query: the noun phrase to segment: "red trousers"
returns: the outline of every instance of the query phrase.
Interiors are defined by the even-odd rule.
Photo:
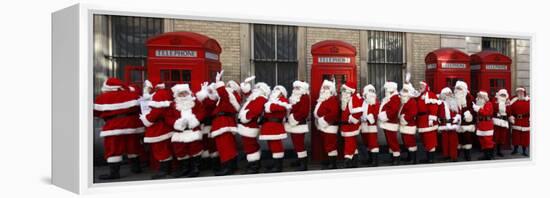
[[[257,140],[257,138],[253,138],[244,136],[241,136],[241,139],[244,152],[247,154],[247,161],[251,162],[256,161],[260,159],[260,146]]]
[[[468,150],[472,148],[473,138],[474,133],[472,132],[460,132],[462,133],[458,133],[459,140],[459,144],[461,148],[462,149],[466,149]]]
[[[369,151],[374,153],[378,153],[379,151],[379,146],[378,142],[377,133],[361,133],[362,140],[364,145],[366,145]]]
[[[290,133],[290,136],[293,144],[294,150],[297,154],[298,158],[303,158],[307,157],[307,152],[305,146],[305,133]]]
[[[325,153],[329,156],[336,156],[338,155],[337,146],[337,135],[335,134],[321,132],[321,136],[323,141],[323,145]]]
[[[237,156],[237,149],[234,135],[230,132],[225,132],[215,137],[214,139],[217,151],[218,151],[221,163],[224,163],[233,159]]]
[[[272,153],[273,159],[280,159],[284,157],[284,149],[282,140],[267,140],[267,142],[269,149]]]
[[[402,133],[401,135],[404,146],[409,150],[407,151],[413,151],[411,152],[417,151],[416,138],[416,136],[412,134],[406,134]]]
[[[441,145],[442,153],[443,157],[449,157],[453,160],[456,160],[458,157],[458,133],[454,130],[447,130],[441,132],[441,141],[442,147]]]
[[[208,134],[203,134],[201,142],[203,151],[202,158],[206,158],[210,157],[209,154],[210,156],[209,148],[209,144],[211,140],[208,138]]]
[[[356,153],[357,149],[356,137],[355,136],[351,136],[349,137],[343,137],[344,141],[344,157],[351,160]]]
[[[507,128],[502,127],[494,125],[494,142],[501,145],[508,144],[509,142],[510,135],[509,133],[509,129]]]
[[[171,159],[172,157],[171,143],[171,139],[167,139],[160,142],[150,143],[150,146],[153,157],[156,161],[166,161]]]
[[[530,145],[530,131],[525,131],[513,130],[512,133],[512,145],[516,146],[520,146],[527,147]]]
[[[480,143],[481,149],[485,150],[486,149],[493,149],[494,146],[493,137],[492,135],[487,135],[489,136],[478,136],[479,141]]]
[[[179,160],[186,159],[197,156],[202,154],[203,148],[202,143],[201,139],[196,141],[186,143],[182,142],[172,142],[172,148],[177,159]]]
[[[434,152],[435,152],[437,145],[437,133],[435,130],[433,131],[424,132],[420,133],[421,138],[423,142],[423,144],[425,151]]]
[[[108,163],[114,163],[121,162],[123,155],[128,155],[129,158],[140,156],[138,155],[142,153],[142,147],[140,139],[142,138],[140,134],[130,134],[126,135],[120,135],[108,136],[104,137],[104,157]]]
[[[396,131],[384,130],[384,134],[388,145],[390,150],[390,154],[391,152],[395,158],[396,157],[400,156],[400,146],[397,137],[397,133]]]

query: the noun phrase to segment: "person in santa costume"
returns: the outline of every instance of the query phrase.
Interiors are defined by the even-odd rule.
[[[426,160],[422,161],[425,163],[433,163],[436,149],[437,145],[438,113],[438,107],[440,103],[435,93],[431,91],[429,86],[426,82],[422,81],[420,83],[420,90],[419,88],[420,95],[417,101],[417,108],[418,112],[417,119],[417,123],[418,131],[421,137],[426,155]]]
[[[441,132],[441,149],[442,155],[445,160],[450,160],[454,162],[458,161],[458,138],[457,129],[460,127],[461,117],[458,104],[450,88],[446,87],[441,90],[440,95],[440,99],[441,103],[438,109],[439,129],[440,134]]]
[[[475,112],[477,112],[477,119],[476,128],[477,126],[476,134],[479,140],[481,148],[484,154],[483,156],[478,159],[482,160],[489,160],[493,159],[493,155],[494,141],[493,143],[494,126],[492,118],[493,114],[493,106],[489,99],[489,97],[486,91],[480,91],[477,95],[476,101],[472,107]]]
[[[384,85],[385,96],[382,100],[378,116],[378,120],[380,128],[384,130],[386,141],[389,147],[389,151],[392,155],[391,161],[392,165],[399,165],[400,150],[400,146],[397,137],[397,132],[399,128],[399,119],[398,115],[401,104],[401,102],[397,88],[398,88],[397,83],[393,82],[386,82]]]
[[[158,81],[150,80],[145,80],[143,86],[142,96],[139,99],[140,106],[141,110],[141,114],[147,114],[150,110],[148,103],[148,102],[152,100],[152,97],[156,90],[161,89],[165,89],[165,84]]]
[[[335,81],[324,80],[320,88],[319,97],[316,102],[315,108],[313,112],[315,119],[315,125],[320,132],[323,144],[324,151],[328,157],[328,161],[324,161],[322,164],[322,169],[337,169],[337,139],[338,123],[339,108],[337,95],[336,90]]]
[[[171,141],[172,134],[174,133],[172,125],[168,124],[165,120],[166,113],[169,109],[173,99],[172,95],[169,90],[163,89],[159,89],[154,94],[151,101],[148,102],[148,106],[152,109],[146,114],[141,114],[140,119],[146,127],[144,142],[149,144],[154,161],[155,159],[160,163],[158,171],[152,177],[152,179],[157,179],[162,178],[171,173],[171,162],[172,158]]]
[[[171,138],[173,152],[179,164],[178,170],[174,172],[173,176],[177,178],[182,176],[197,177],[200,173],[199,167],[203,148],[202,141],[203,135],[201,130],[200,123],[205,118],[205,111],[200,102],[194,97],[188,84],[176,84],[171,89],[173,94],[174,100],[168,111],[165,119],[168,124],[172,125],[175,130]]]
[[[120,178],[120,165],[125,154],[131,163],[131,172],[136,173],[141,172],[139,157],[142,147],[139,134],[143,133],[144,129],[139,120],[139,104],[138,99],[140,95],[130,92],[123,82],[116,78],[108,78],[103,84],[101,89],[102,93],[96,97],[94,104],[94,116],[103,119],[105,123],[101,130],[100,135],[103,139],[104,151],[104,157],[109,165],[109,174],[100,175],[98,179],[107,180]]]
[[[286,132],[290,134],[294,149],[297,155],[297,160],[290,165],[295,166],[297,171],[303,171],[307,170],[308,166],[308,156],[307,151],[305,145],[305,134],[309,132],[309,126],[307,122],[308,117],[310,112],[310,105],[309,84],[303,81],[293,81],[293,88],[291,96],[289,97],[289,101],[292,106],[290,112],[287,117],[287,122],[285,122],[285,128]]]
[[[524,87],[520,87],[516,89],[516,96],[511,100],[510,105],[511,117],[510,115],[509,120],[512,125],[512,144],[514,148],[511,154],[513,155],[518,153],[518,147],[521,146],[522,148],[522,155],[528,156],[527,149],[529,148],[530,138],[530,99]]]
[[[417,124],[416,117],[418,113],[417,108],[416,95],[416,91],[411,83],[405,83],[400,93],[401,106],[398,113],[399,121],[399,129],[404,146],[407,148],[407,156],[406,161],[413,164],[417,164],[417,155],[416,132]]]
[[[269,96],[269,100],[264,104],[263,122],[261,127],[260,134],[258,139],[267,141],[267,144],[272,154],[273,161],[272,165],[267,167],[267,172],[281,172],[283,168],[284,149],[283,145],[283,141],[287,136],[284,127],[283,121],[291,107],[287,99],[287,90],[282,86],[278,85],[273,88],[273,90]]]
[[[261,151],[260,146],[257,140],[260,130],[259,120],[261,117],[264,110],[264,106],[271,91],[269,86],[266,83],[260,82],[255,84],[251,94],[247,98],[240,111],[238,117],[239,121],[238,128],[238,132],[241,137],[242,146],[245,153],[248,164],[247,163],[246,174],[254,174],[259,173],[260,166]]]
[[[363,95],[364,101],[362,105],[361,128],[361,135],[363,143],[368,149],[368,158],[365,163],[372,166],[378,166],[378,156],[379,150],[378,137],[377,121],[376,119],[378,116],[380,106],[380,102],[378,101],[375,88],[373,85],[369,84],[363,88]]]
[[[219,157],[214,140],[211,136],[210,133],[212,125],[212,121],[214,116],[213,112],[214,112],[218,98],[217,94],[215,92],[214,83],[204,82],[201,86],[201,90],[196,93],[195,95],[197,99],[201,104],[205,112],[205,116],[201,123],[201,131],[203,135],[202,140],[203,151],[201,155],[201,159],[200,168],[202,170],[206,169],[211,168],[218,170],[220,165],[219,162]]]
[[[340,119],[341,125],[340,127],[341,131],[341,135],[344,140],[344,168],[353,168],[357,167],[356,161],[357,147],[356,136],[359,135],[361,123],[360,121],[362,114],[362,110],[363,100],[358,92],[356,93],[356,82],[347,82],[342,85],[340,90],[341,92],[340,105],[341,111]]]
[[[492,102],[494,110],[493,108],[494,116],[493,114],[494,134],[494,139],[496,146],[496,153],[498,157],[503,157],[503,155],[500,148],[504,145],[509,144],[510,134],[509,128],[508,117],[510,114],[510,105],[509,107],[510,102],[508,93],[506,89],[501,89],[496,93],[494,98]]]
[[[464,158],[467,162],[471,160],[471,153],[472,145],[475,131],[475,125],[473,113],[475,113],[472,108],[472,104],[474,101],[474,97],[469,93],[468,89],[468,85],[463,81],[457,81],[455,85],[453,93],[458,104],[460,112],[461,118],[461,122],[460,126],[457,131],[459,135],[459,149],[462,149],[464,153]]]
[[[217,176],[233,174],[237,167],[237,148],[234,133],[237,133],[236,115],[240,108],[241,99],[239,86],[233,81],[228,82],[227,86],[222,80],[223,70],[216,74],[215,91],[219,98],[216,107],[213,112],[215,116],[212,122],[212,126],[210,134],[214,140],[219,154],[220,162],[220,169],[214,173]]]

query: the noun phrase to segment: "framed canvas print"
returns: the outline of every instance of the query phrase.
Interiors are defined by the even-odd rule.
[[[308,21],[284,21],[213,15],[189,15],[185,13],[108,8],[80,4],[52,13],[53,116],[52,163],[53,184],[78,193],[91,192],[108,186],[175,182],[191,186],[195,182],[216,182],[228,179],[246,181],[267,177],[331,174],[340,171],[374,171],[421,167],[454,166],[531,162],[530,129],[532,111],[530,101],[531,35],[449,31],[342,24],[325,24]]]

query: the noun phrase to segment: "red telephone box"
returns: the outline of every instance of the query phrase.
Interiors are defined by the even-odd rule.
[[[471,63],[472,89],[473,93],[476,93],[480,90],[487,90],[492,98],[498,90],[502,89],[506,89],[510,94],[511,88],[511,71],[510,67],[512,62],[511,58],[496,51],[488,50],[471,55]]]
[[[438,94],[443,88],[448,87],[452,89],[458,80],[466,82],[469,86],[471,84],[470,71],[470,58],[468,55],[457,49],[451,48],[441,48],[431,52],[425,57],[426,71],[425,75],[426,77],[426,81],[433,89]]]
[[[312,45],[311,50],[313,61],[311,68],[311,80],[312,112],[315,107],[317,98],[318,98],[321,85],[324,79],[330,80],[335,77],[337,90],[339,90],[341,84],[346,81],[357,82],[356,77],[356,49],[352,44],[337,40],[325,40]],[[320,137],[320,132],[317,130],[313,122],[311,132],[312,130],[311,140],[312,144],[312,155],[314,160],[324,159],[327,156],[323,155],[322,141]]]
[[[148,53],[147,60],[147,74],[149,79],[164,82],[168,88],[175,84],[184,83],[188,83],[194,92],[200,90],[200,84],[205,81],[213,81],[217,72],[221,71],[221,64],[219,57],[222,50],[218,42],[211,38],[204,35],[192,32],[170,32],[148,39],[147,44]]]

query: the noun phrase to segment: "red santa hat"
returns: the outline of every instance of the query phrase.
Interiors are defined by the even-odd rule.
[[[430,91],[430,86],[423,80],[419,82],[421,83],[420,84],[426,87],[425,89],[426,91]]]
[[[456,81],[455,88],[455,89],[459,87],[466,91],[468,91],[468,85],[463,81]]]
[[[384,85],[384,89],[387,91],[394,92],[392,91],[397,91],[398,86],[397,83],[389,81],[387,81]]]
[[[356,83],[354,82],[349,82],[349,81],[347,82],[340,87],[344,90],[347,90],[352,93],[355,93],[356,89]]]
[[[148,106],[152,107],[157,108],[167,107],[170,106],[170,103],[173,99],[171,95],[169,90],[163,89],[161,89],[155,92],[155,93],[152,97],[152,101],[150,101],[148,102]]]
[[[258,82],[260,83],[256,83],[254,87],[256,88],[254,89],[258,89],[262,91],[262,95],[266,96],[266,97],[270,94],[271,90],[271,89],[267,84],[263,82]]]
[[[309,92],[309,84],[303,81],[302,81],[297,80],[293,82],[293,87],[299,87],[299,88],[308,92]]]
[[[327,80],[325,79],[322,84],[321,87],[327,86],[330,87],[330,92],[334,95],[336,95],[336,87],[334,82],[329,80]]]
[[[173,94],[173,96],[175,99],[179,93],[184,92],[189,92],[187,93],[192,94],[191,90],[189,86],[189,84],[178,84],[174,85],[171,89]]]
[[[278,85],[274,87],[273,90],[277,90],[281,91],[281,94],[285,97],[287,97],[287,92],[286,88],[282,87],[284,86]]]
[[[446,94],[452,94],[452,90],[448,87],[446,87],[442,89],[440,93],[439,97],[444,100],[446,96]]]
[[[144,88],[148,87],[151,88],[165,89],[165,84],[160,82],[161,81],[153,80],[145,80],[144,84]]]
[[[507,99],[509,97],[509,95],[506,89],[501,89],[494,95],[498,96],[504,94]]]
[[[126,86],[121,80],[117,78],[112,77],[110,78],[109,78],[105,81],[104,82],[101,89],[104,92],[121,90],[125,90],[123,89],[127,87]]]
[[[515,92],[516,90],[516,92],[521,91],[525,92],[526,94],[526,90],[525,87],[520,87],[516,88]]]
[[[476,94],[478,95],[476,96],[481,97],[487,101],[489,101],[489,96],[487,91],[483,90],[480,91]]]
[[[376,90],[376,88],[371,84],[369,84],[363,88],[363,95],[365,95],[370,91],[371,91],[375,92]]]

